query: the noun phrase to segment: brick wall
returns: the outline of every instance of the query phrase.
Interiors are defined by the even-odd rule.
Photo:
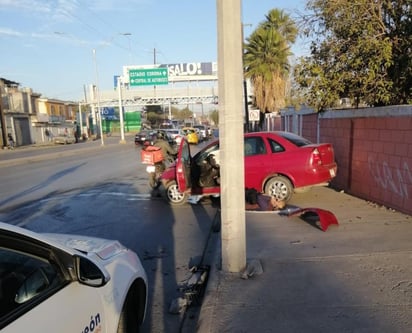
[[[393,107],[373,108],[353,110],[336,110],[318,114],[307,110],[282,112],[282,119],[283,129],[295,132],[315,142],[328,142],[333,144],[338,170],[337,176],[330,185],[337,190],[342,190],[358,197],[375,202],[408,214],[412,215],[412,106],[395,106]]]

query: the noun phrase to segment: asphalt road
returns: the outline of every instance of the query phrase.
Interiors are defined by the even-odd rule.
[[[152,197],[144,166],[140,163],[139,148],[134,145],[133,138],[129,137],[126,144],[119,144],[119,137],[109,137],[102,147],[100,140],[73,145],[30,147],[0,152],[0,220],[39,232],[53,232],[79,234],[115,239],[137,252],[142,261],[148,275],[150,287],[149,294],[149,306],[143,332],[179,332],[184,324],[191,320],[182,314],[170,314],[169,309],[171,302],[182,295],[180,289],[191,276],[188,265],[190,261],[202,256],[217,209],[209,204],[192,206],[188,204],[180,207],[172,207],[161,197]]]

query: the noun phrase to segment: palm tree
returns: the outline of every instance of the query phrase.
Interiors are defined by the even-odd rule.
[[[254,93],[257,107],[264,113],[277,111],[285,105],[285,88],[290,68],[288,58],[292,54],[290,50],[290,44],[295,41],[297,33],[297,29],[293,21],[282,10],[272,9],[266,16],[266,21],[262,22],[247,40],[245,45],[244,64],[245,77],[250,79],[254,89]]]

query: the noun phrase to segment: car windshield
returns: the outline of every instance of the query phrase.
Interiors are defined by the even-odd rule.
[[[312,142],[300,136],[293,133],[287,132],[278,132],[277,134],[290,142],[298,147],[300,147],[312,144]]]
[[[217,141],[216,144],[214,144],[204,150],[199,152],[195,157],[196,163],[200,162],[206,159],[210,154],[215,153],[219,150],[219,144]]]

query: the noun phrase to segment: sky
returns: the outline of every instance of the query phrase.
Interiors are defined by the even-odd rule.
[[[84,87],[98,82],[100,91],[113,89],[114,76],[122,73],[123,65],[136,65],[167,64],[198,62],[217,62],[217,41],[216,0],[0,0],[0,77],[19,83],[21,87],[30,88],[44,97],[70,101],[79,101],[84,99]],[[282,9],[293,18],[305,10],[306,0],[241,0],[242,18],[245,39],[265,19],[265,15],[272,9]],[[307,43],[299,38],[291,50],[297,57],[307,53]]]

